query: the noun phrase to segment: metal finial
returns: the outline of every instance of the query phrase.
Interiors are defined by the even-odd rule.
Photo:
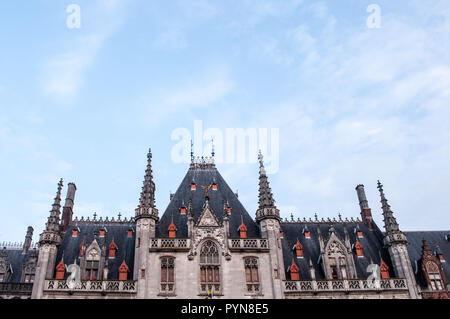
[[[191,140],[191,154],[190,152],[191,158],[191,162],[193,165],[194,161],[194,151],[193,149],[194,145],[192,139]]]
[[[212,137],[211,141],[212,147],[212,152],[211,153],[213,159],[215,156],[214,140]]]

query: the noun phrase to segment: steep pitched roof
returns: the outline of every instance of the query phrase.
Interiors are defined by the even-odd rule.
[[[247,227],[247,238],[254,238],[260,237],[259,227],[253,219],[248,213],[237,197],[220,174],[215,166],[207,167],[201,167],[191,166],[169,204],[157,225],[156,234],[157,237],[168,237],[168,227],[172,220],[177,228],[177,237],[184,238],[188,237],[188,214],[180,214],[180,207],[188,207],[190,199],[192,203],[194,222],[197,223],[199,217],[203,210],[205,203],[206,188],[210,185],[217,184],[217,191],[210,187],[208,190],[209,204],[217,219],[221,224],[223,221],[223,204],[225,199],[232,211],[229,217],[229,229],[231,238],[239,238],[238,228],[241,223],[241,216]],[[191,183],[196,183],[196,189],[191,191]]]
[[[420,264],[420,260],[422,257],[422,241],[425,240],[432,251],[434,252],[438,250],[443,254],[446,259],[446,262],[442,263],[447,282],[450,282],[450,238],[446,236],[450,236],[450,231],[407,231],[404,232],[407,237],[409,243],[408,250],[412,265],[416,275],[416,279],[421,286],[425,288],[426,284],[421,275]]]
[[[107,230],[105,237],[98,237],[97,241],[100,247],[106,244],[106,258],[108,258],[108,246],[114,241],[117,246],[115,258],[108,259],[108,279],[116,281],[119,277],[119,268],[124,259],[132,274],[133,270],[135,247],[135,234],[134,230],[131,237],[128,237],[128,229],[135,229],[135,225],[133,222],[125,223],[111,223],[103,222],[93,223],[73,222],[63,234],[61,247],[58,250],[56,261],[58,265],[64,253],[64,263],[67,265],[74,263],[75,258],[79,266],[79,258],[80,245],[84,242],[88,246],[93,242],[95,233],[102,229],[106,228]],[[79,229],[77,237],[72,237],[72,230]],[[66,272],[66,277],[69,275]]]
[[[286,274],[288,279],[287,268],[292,262],[292,257],[296,255],[294,250],[297,239],[303,247],[303,258],[293,258],[299,269],[300,280],[311,280],[310,267],[309,263],[311,259],[316,275],[316,279],[325,279],[325,275],[320,260],[321,255],[318,228],[319,228],[326,245],[329,234],[330,227],[333,227],[338,237],[343,241],[345,237],[345,229],[347,230],[351,244],[354,245],[358,239],[363,247],[364,256],[357,258],[354,249],[353,254],[358,278],[364,279],[368,277],[367,267],[372,261],[379,265],[380,263],[380,255],[389,268],[390,275],[394,276],[393,268],[388,251],[383,246],[383,233],[377,228],[371,231],[366,224],[362,222],[330,223],[298,222],[281,222],[281,229],[283,233],[282,245]],[[309,240],[302,234],[306,226],[310,234]],[[363,233],[363,238],[358,238],[355,229]]]

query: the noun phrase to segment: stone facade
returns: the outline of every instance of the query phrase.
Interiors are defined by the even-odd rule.
[[[107,299],[134,298],[212,298],[297,299],[364,299],[449,298],[447,280],[450,270],[445,258],[450,258],[450,231],[430,232],[402,232],[386,199],[381,183],[379,183],[385,230],[381,231],[375,223],[366,198],[363,184],[356,187],[361,210],[361,219],[323,219],[281,220],[264,167],[262,153],[259,157],[259,205],[254,218],[250,216],[215,167],[214,158],[194,158],[186,175],[161,217],[155,205],[155,187],[151,163],[152,155],[149,151],[146,172],[138,207],[133,218],[73,218],[76,186],[70,182],[61,220],[61,181],[44,231],[39,238],[38,246],[31,243],[32,228],[28,229],[24,245],[4,244],[0,256],[0,298],[72,298],[76,299],[91,298]]]

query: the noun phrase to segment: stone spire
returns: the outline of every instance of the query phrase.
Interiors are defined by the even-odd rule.
[[[262,154],[260,150],[258,158],[260,166],[259,175],[259,207],[256,214],[256,219],[258,222],[263,219],[268,218],[274,218],[280,220],[279,214],[279,210],[275,207],[275,201],[273,197],[264,166]]]
[[[138,208],[136,210],[136,218],[149,217],[156,219],[158,219],[158,211],[155,206],[155,183],[153,182],[152,167],[151,165],[152,155],[151,149],[150,148],[147,157],[148,161],[144,180]]]
[[[55,232],[59,231],[60,216],[61,214],[60,210],[61,204],[60,206],[61,200],[61,192],[63,184],[63,180],[61,179],[58,184],[58,187],[57,191],[55,199],[54,197],[54,202],[51,209],[46,226],[46,230]]]
[[[400,231],[399,226],[396,220],[385,196],[383,189],[383,185],[378,180],[378,187],[380,194],[383,213],[384,221],[384,225],[386,232],[386,236],[385,238],[386,244],[390,245],[395,242],[398,243],[407,243],[406,236]]]
[[[63,184],[63,180],[61,179],[58,184],[58,187],[55,199],[46,224],[46,228],[40,236],[39,245],[48,244],[54,244],[59,245],[61,241],[60,230],[60,219],[61,211],[60,213],[61,204],[60,206],[61,200],[61,192]]]
[[[259,155],[259,157],[258,155],[260,167],[259,174],[259,207],[260,209],[268,207],[271,207],[276,208],[275,204],[275,200],[273,199],[273,195],[270,188],[263,161],[263,156],[260,150]]]

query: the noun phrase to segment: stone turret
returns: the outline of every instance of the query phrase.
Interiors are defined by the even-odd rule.
[[[139,204],[135,211],[136,229],[136,239],[134,267],[134,279],[138,281],[138,298],[146,298],[148,293],[150,261],[149,254],[150,240],[155,237],[155,231],[156,223],[159,219],[158,215],[158,211],[155,206],[155,184],[153,180],[151,161],[152,159],[152,153],[150,148],[147,157],[147,166],[141,194]]]
[[[272,274],[274,283],[272,287],[274,298],[278,299],[283,297],[282,293],[283,289],[282,285],[285,278],[285,269],[281,246],[281,242],[280,233],[281,229],[280,224],[280,216],[279,211],[275,205],[275,201],[272,193],[269,184],[263,161],[263,156],[260,150],[259,155],[259,162],[260,166],[259,173],[259,207],[256,212],[256,221],[260,226],[262,238],[263,237],[268,239],[270,254],[270,270]]]
[[[57,250],[61,243],[60,220],[61,211],[60,213],[61,192],[63,184],[62,178],[58,184],[58,188],[56,196],[46,224],[46,228],[40,236],[39,243],[40,248],[39,253],[38,265],[36,269],[35,278],[35,282],[33,286],[32,295],[32,299],[41,299],[46,279],[52,279],[55,267]]]
[[[384,193],[382,184],[378,180],[378,187],[380,194],[384,220],[384,225],[386,233],[383,241],[385,246],[388,250],[390,255],[396,277],[402,278],[406,279],[410,297],[415,299],[420,298],[414,273],[411,264],[407,247],[409,243],[408,243],[406,235],[401,231],[387,200]]]

